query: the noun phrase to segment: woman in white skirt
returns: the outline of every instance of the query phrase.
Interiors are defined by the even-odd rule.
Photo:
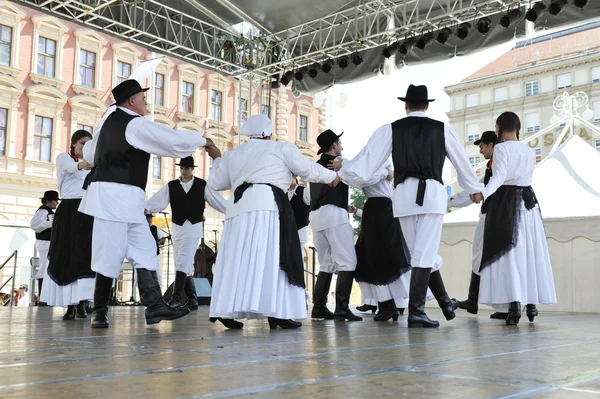
[[[71,144],[69,153],[62,153],[58,155],[56,161],[58,186],[62,200],[57,209],[53,224],[49,254],[49,261],[41,297],[41,301],[53,306],[66,306],[67,310],[62,319],[87,318],[86,305],[87,301],[93,299],[95,279],[95,274],[91,269],[91,243],[93,224],[93,218],[78,211],[83,193],[83,183],[92,166],[81,159],[83,146],[88,141],[92,139],[91,134],[84,130],[78,130],[71,136]]]
[[[508,308],[507,325],[517,325],[521,316],[521,305],[525,303],[527,316],[531,322],[538,314],[536,304],[556,304],[556,298],[554,281],[544,227],[539,206],[531,185],[534,169],[536,164],[535,153],[529,146],[519,141],[520,120],[517,115],[511,112],[506,112],[499,116],[496,122],[499,143],[495,147],[491,178],[483,192],[473,195],[474,202],[485,199],[486,214],[480,272],[481,278],[480,284],[479,303],[493,306],[496,310]]]
[[[242,328],[243,324],[232,319],[238,318],[257,319],[267,317],[271,328],[298,328],[302,323],[292,320],[306,318],[304,272],[299,237],[291,206],[287,194],[292,174],[296,174],[308,181],[326,183],[339,182],[337,174],[303,157],[297,147],[291,143],[270,141],[272,125],[266,114],[250,117],[241,129],[241,133],[251,137],[250,141],[224,154],[222,158],[215,159],[208,181],[208,186],[217,191],[230,189],[234,192],[227,209],[220,249],[215,268],[210,311],[210,322],[219,321],[229,328]]]

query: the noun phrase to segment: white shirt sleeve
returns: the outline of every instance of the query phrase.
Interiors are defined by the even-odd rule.
[[[145,202],[145,209],[150,213],[154,213],[163,211],[168,205],[170,201],[169,185],[167,184],[164,186],[150,198]]]
[[[225,152],[222,157],[214,160],[208,179],[207,183],[207,187],[209,187],[213,190],[218,191],[227,190],[231,188],[231,183],[228,172],[227,167],[229,156],[229,152]]]
[[[490,196],[495,193],[498,188],[503,185],[506,178],[507,173],[508,161],[508,152],[502,144],[495,145],[492,167],[492,175],[487,185],[481,192],[483,195],[484,199],[486,199]]]
[[[349,182],[355,187],[359,185],[366,186],[374,184],[382,179],[379,179],[373,183],[371,181],[384,165],[391,154],[392,148],[392,131],[391,124],[387,124],[377,129],[370,138],[364,148],[360,151],[358,155],[351,160],[343,162],[343,166],[338,173],[343,180]]]
[[[361,209],[357,209],[357,211],[355,215],[360,218],[362,218],[363,212],[363,210]]]
[[[220,212],[224,214],[226,213],[226,209],[228,200],[227,200],[218,192],[207,186],[205,189],[205,198],[211,207]]]
[[[282,159],[291,172],[299,176],[304,180],[311,182],[327,184],[332,182],[336,176],[336,172],[328,169],[314,162],[303,156],[297,147],[291,143],[284,143],[282,146]]]
[[[30,227],[35,233],[39,233],[47,229],[52,227],[52,220],[48,220],[49,215],[48,211],[44,209],[40,209],[34,214],[30,222]]]
[[[305,205],[309,205],[311,204],[310,199],[310,189],[307,185],[307,187],[304,187],[303,194],[303,201]]]
[[[468,194],[481,193],[484,187],[483,183],[478,180],[474,172],[473,168],[463,147],[460,143],[458,136],[454,129],[448,126],[445,126],[445,145],[448,157],[452,164],[457,170],[459,184]]]
[[[452,196],[448,201],[448,207],[451,208],[462,208],[473,204],[472,199],[471,201],[469,194],[465,191],[464,191]]]
[[[69,175],[75,173],[79,170],[78,167],[78,162],[74,161],[69,155],[65,153],[60,153],[56,158],[57,176],[61,172],[65,175]]]
[[[98,139],[100,131],[93,138],[85,143],[82,150],[84,160],[89,163],[93,163]]]

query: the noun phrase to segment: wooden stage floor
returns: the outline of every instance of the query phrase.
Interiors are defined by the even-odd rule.
[[[600,315],[544,313],[531,325],[523,315],[520,325],[512,328],[490,318],[487,310],[474,317],[461,311],[453,322],[445,322],[439,310],[429,310],[428,315],[441,321],[441,328],[432,330],[407,329],[405,315],[396,323],[374,323],[370,313],[363,322],[306,321],[300,330],[269,330],[266,320],[246,322],[243,331],[231,331],[208,322],[208,308],[204,307],[182,319],[146,328],[141,307],[114,307],[111,311],[111,328],[107,330],[91,330],[88,320],[61,321],[61,308],[5,308],[0,308],[0,398],[219,398],[243,396],[265,398],[526,398],[600,398]]]

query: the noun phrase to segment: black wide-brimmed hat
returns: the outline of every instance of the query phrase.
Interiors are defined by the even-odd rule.
[[[50,190],[45,192],[43,197],[41,197],[42,200],[51,201],[56,201],[60,200],[58,191]]]
[[[148,88],[142,88],[137,80],[129,79],[122,82],[112,89],[112,94],[115,101],[112,105],[115,105],[121,102],[126,100],[130,97],[140,92],[144,92],[150,89]]]
[[[428,99],[428,90],[426,86],[422,85],[417,86],[410,84],[405,97],[398,97],[399,100],[404,101],[413,101],[432,102],[436,99]]]
[[[193,167],[197,167],[197,165],[194,165],[194,159],[192,156],[188,156],[188,157],[182,159],[181,158],[180,163],[175,164],[178,165],[176,166],[195,168]]]
[[[481,143],[489,144],[490,143],[496,143],[497,139],[496,133],[493,131],[486,131],[484,132],[483,132],[479,140],[475,141],[474,145],[478,146]]]
[[[343,131],[339,136],[330,129],[328,129],[323,132],[317,137],[317,143],[320,147],[317,153],[318,154],[328,150],[331,146],[333,144],[338,141],[338,139],[343,135]]]

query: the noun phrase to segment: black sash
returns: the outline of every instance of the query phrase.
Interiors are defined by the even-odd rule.
[[[237,187],[234,192],[234,203],[237,203],[242,197],[244,192],[250,187],[255,184],[263,184],[271,187],[279,213],[279,239],[280,257],[279,261],[281,270],[287,275],[289,284],[305,289],[303,260],[301,250],[301,246],[294,216],[292,208],[286,192],[273,185],[265,183],[249,183],[245,182]]]

